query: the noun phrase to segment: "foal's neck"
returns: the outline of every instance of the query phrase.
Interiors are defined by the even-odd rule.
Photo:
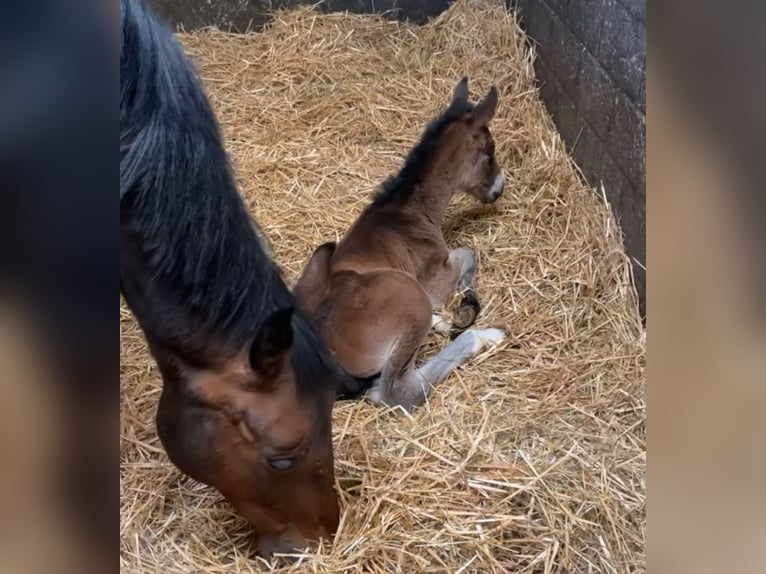
[[[435,163],[413,190],[409,198],[408,204],[437,227],[441,228],[447,208],[453,196],[459,191],[458,186],[459,176],[456,169],[451,168],[446,161]]]

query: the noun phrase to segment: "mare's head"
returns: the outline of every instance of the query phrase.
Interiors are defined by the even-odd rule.
[[[273,312],[263,321],[250,344],[213,367],[201,368],[177,365],[183,384],[164,386],[157,420],[160,437],[172,461],[183,471],[198,480],[215,487],[249,520],[258,535],[258,549],[264,556],[276,552],[287,553],[304,548],[320,538],[330,539],[338,526],[339,512],[334,483],[331,414],[336,386],[342,375],[319,342],[308,323],[288,307]]]
[[[469,193],[484,203],[492,203],[501,196],[504,188],[504,179],[495,157],[495,144],[489,126],[496,112],[498,101],[498,90],[494,85],[480,102],[473,104],[468,100],[468,78],[464,78],[454,87],[452,100],[443,117],[448,121],[440,138],[439,146],[447,149],[458,191]]]
[[[163,374],[163,387],[157,418],[159,435],[174,465],[190,476],[218,489],[252,524],[264,554],[305,548],[308,542],[333,535],[338,525],[339,505],[334,487],[331,416],[335,394],[343,375],[307,320],[294,309],[295,301],[265,250],[238,194],[216,120],[194,69],[170,31],[159,23],[141,0],[121,0],[120,111],[120,289],[137,319]]]

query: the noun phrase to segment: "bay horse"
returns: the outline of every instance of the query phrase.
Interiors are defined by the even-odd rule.
[[[494,85],[483,99],[475,105],[468,101],[468,78],[463,78],[455,87],[450,105],[430,123],[418,144],[410,151],[400,172],[383,183],[382,189],[346,232],[339,243],[324,243],[312,253],[293,291],[303,310],[312,317],[323,338],[348,374],[375,382],[368,394],[370,401],[412,409],[424,402],[431,389],[445,379],[452,370],[476,354],[505,340],[505,333],[499,329],[463,330],[474,322],[480,307],[474,292],[476,257],[466,248],[449,249],[442,234],[442,221],[452,195],[466,191],[485,203],[495,202],[503,193],[504,179],[496,160],[494,141],[488,126],[496,111],[499,93]],[[431,360],[417,370],[413,365],[418,348],[432,327],[442,331],[463,331]],[[464,294],[451,323],[432,315],[432,307],[441,307],[457,290]]]
[[[304,313],[297,310],[294,298],[260,240],[257,224],[250,218],[239,195],[215,117],[191,62],[170,32],[140,0],[121,0],[120,114],[120,290],[143,333],[160,372],[163,385],[156,420],[159,437],[172,463],[187,475],[220,491],[253,525],[261,554],[295,551],[334,534],[340,518],[334,483],[331,413],[336,393],[355,384],[339,367]]]

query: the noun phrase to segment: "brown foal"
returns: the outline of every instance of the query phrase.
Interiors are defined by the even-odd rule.
[[[474,105],[468,101],[468,79],[463,78],[454,89],[452,100],[446,110],[430,123],[420,142],[411,150],[400,173],[385,182],[382,189],[337,244],[328,242],[314,251],[293,291],[302,309],[314,320],[322,338],[348,373],[358,378],[376,381],[367,396],[373,402],[412,408],[423,403],[431,390],[467,359],[503,341],[505,335],[500,329],[465,330],[432,359],[416,370],[413,365],[417,350],[432,327],[440,331],[464,329],[474,322],[480,307],[474,293],[476,258],[468,248],[449,249],[442,234],[442,220],[451,197],[460,192],[470,193],[484,203],[492,203],[501,196],[505,182],[494,155],[494,142],[488,126],[497,109],[498,93],[494,85],[482,101]],[[431,309],[442,306],[457,290],[464,294],[453,324],[436,318]]]

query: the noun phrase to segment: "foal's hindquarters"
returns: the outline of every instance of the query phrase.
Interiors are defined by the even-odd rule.
[[[431,389],[444,380],[457,366],[506,338],[500,329],[465,330],[420,368],[414,368],[416,352],[431,328],[448,332],[454,327],[467,328],[476,318],[479,306],[474,294],[476,262],[473,252],[464,248],[449,250],[440,227],[451,196],[458,192],[468,192],[487,204],[496,201],[503,191],[503,178],[494,156],[494,144],[488,126],[497,106],[497,92],[494,86],[479,104],[468,103],[467,78],[456,86],[450,106],[430,124],[419,144],[412,149],[400,173],[386,182],[381,193],[368,206],[338,244],[330,243],[320,246],[311,257],[293,292],[302,307],[315,321],[324,340],[348,373],[360,379],[377,379],[367,397],[373,402],[412,408],[423,403]],[[451,324],[435,317],[433,307],[442,307],[457,290],[464,293],[461,310],[468,311]]]
[[[394,269],[379,269],[363,272],[348,269],[326,276],[330,287],[317,310],[320,331],[324,340],[333,351],[340,364],[353,376],[363,379],[376,378],[375,383],[366,396],[375,404],[399,405],[409,410],[423,403],[432,388],[439,384],[456,368],[477,354],[503,341],[505,334],[499,329],[465,330],[419,369],[414,368],[417,351],[433,326],[432,297],[413,275]],[[328,271],[327,256],[335,250],[335,244],[328,244],[316,251],[305,271],[314,277]],[[316,285],[304,275],[295,292],[300,301],[302,292],[310,285]]]

